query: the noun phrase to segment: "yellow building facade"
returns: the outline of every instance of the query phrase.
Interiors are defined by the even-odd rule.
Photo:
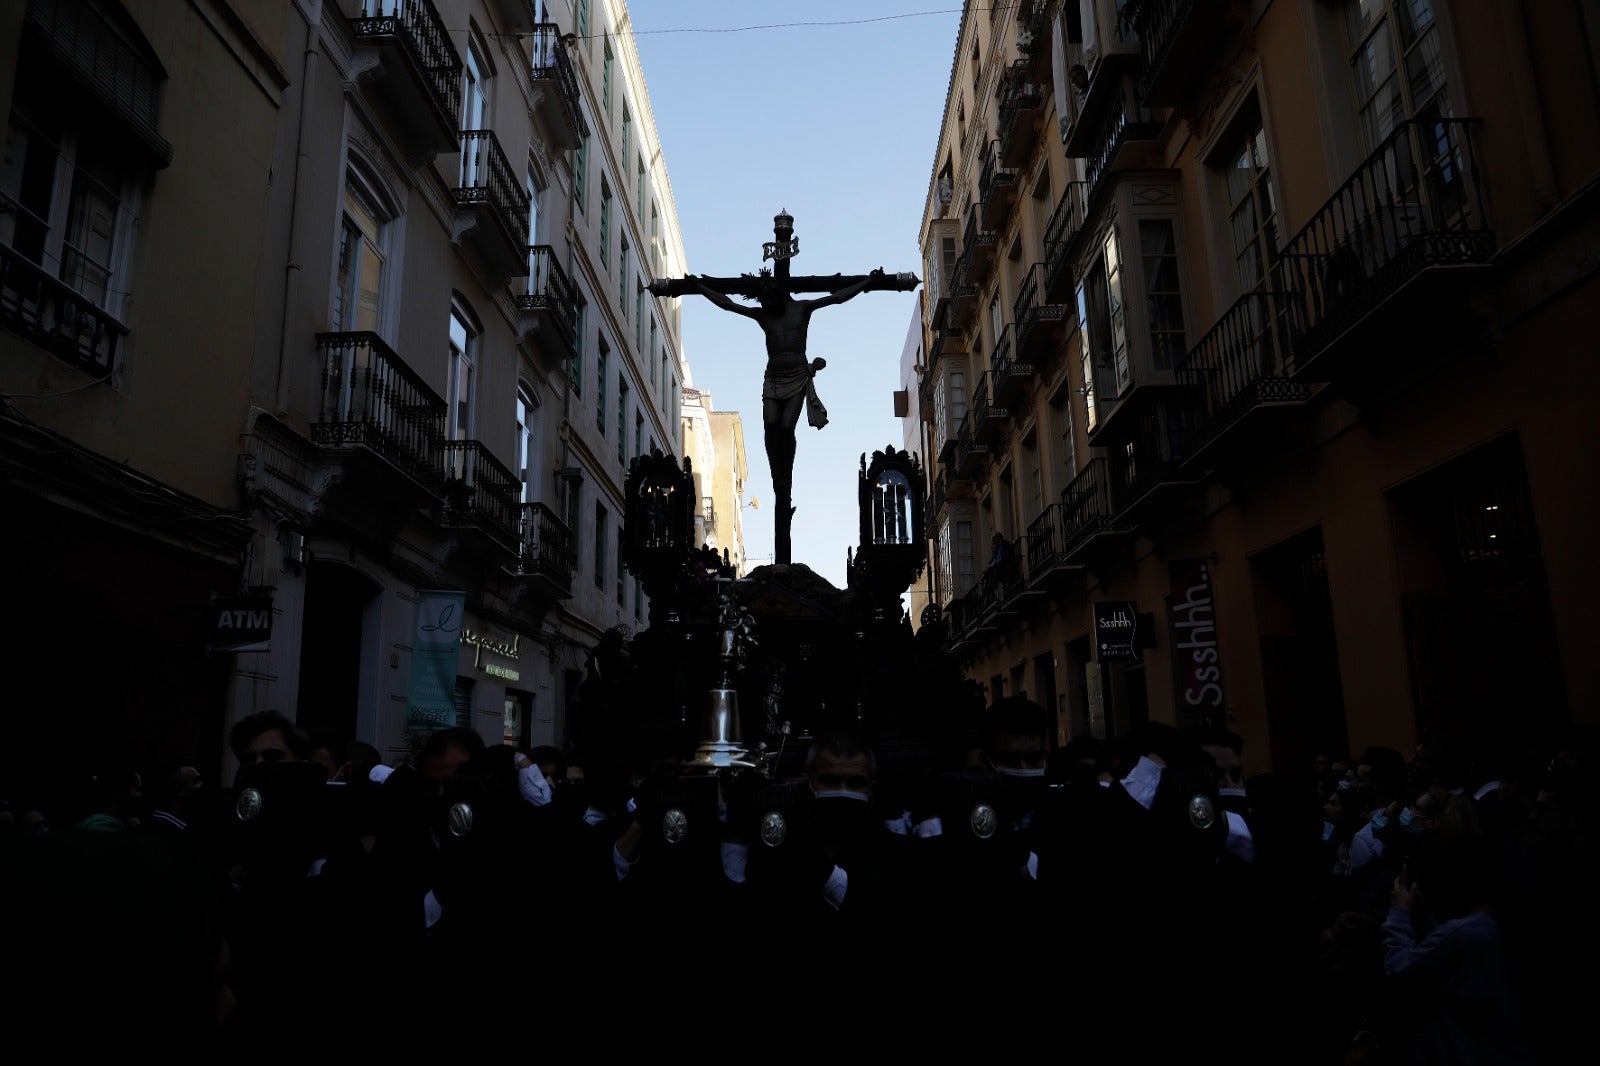
[[[1122,735],[1142,721],[1224,724],[1246,738],[1246,770],[1302,769],[1313,757],[1439,737],[1517,742],[1596,715],[1596,684],[1580,667],[1592,626],[1595,452],[1580,437],[1596,376],[1583,310],[1598,291],[1600,139],[1594,12],[1567,5],[1394,4],[1380,0],[1181,3],[1176,0],[1070,0],[965,8],[924,213],[926,367],[916,406],[931,445],[929,528],[936,616],[966,671],[992,695],[1027,694],[1056,712],[1057,738]]]

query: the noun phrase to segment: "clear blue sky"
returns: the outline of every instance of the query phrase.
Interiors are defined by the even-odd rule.
[[[817,0],[801,5],[742,0],[634,1],[629,8],[692,273],[731,276],[761,268],[761,243],[772,240],[772,218],[781,208],[793,215],[801,249],[791,268],[797,274],[923,271],[917,242],[960,16],[951,0]],[[811,321],[807,354],[828,359],[816,384],[831,421],[821,432],[800,419],[794,481],[793,558],[842,588],[846,551],[859,541],[856,495],[859,456],[902,441],[903,431],[892,410],[899,360],[917,294],[877,291],[817,312]],[[773,499],[761,428],[762,333],[753,321],[715,308],[702,298],[685,297],[683,342],[695,386],[711,392],[715,408],[742,414],[750,469],[746,496],[759,498],[760,507],[744,507],[746,550],[752,563],[765,562],[773,549]],[[663,32],[866,19],[885,20],[848,25],[796,25],[731,32]]]

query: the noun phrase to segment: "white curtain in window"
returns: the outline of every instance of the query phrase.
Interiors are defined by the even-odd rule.
[[[1059,8],[1054,18],[1051,33],[1051,42],[1054,102],[1058,118],[1059,131],[1064,143],[1066,137],[1070,113],[1068,99],[1069,88],[1066,75],[1069,68],[1067,60],[1065,12]]]

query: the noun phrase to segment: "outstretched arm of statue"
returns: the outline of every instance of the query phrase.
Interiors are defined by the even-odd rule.
[[[883,278],[884,274],[882,268],[877,268],[858,282],[827,295],[805,303],[812,309],[842,303],[867,290],[875,280]]]
[[[699,293],[719,308],[748,317],[756,318],[756,313],[754,309],[737,304],[728,296],[706,285],[700,277],[691,274],[685,279],[691,282]]]

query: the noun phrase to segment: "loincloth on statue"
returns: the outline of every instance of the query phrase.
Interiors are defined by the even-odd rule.
[[[814,373],[808,365],[789,370],[777,371],[768,370],[764,378],[762,394],[763,400],[775,400],[784,401],[804,392],[808,424],[821,430],[828,422],[827,412],[816,391],[814,383]]]

